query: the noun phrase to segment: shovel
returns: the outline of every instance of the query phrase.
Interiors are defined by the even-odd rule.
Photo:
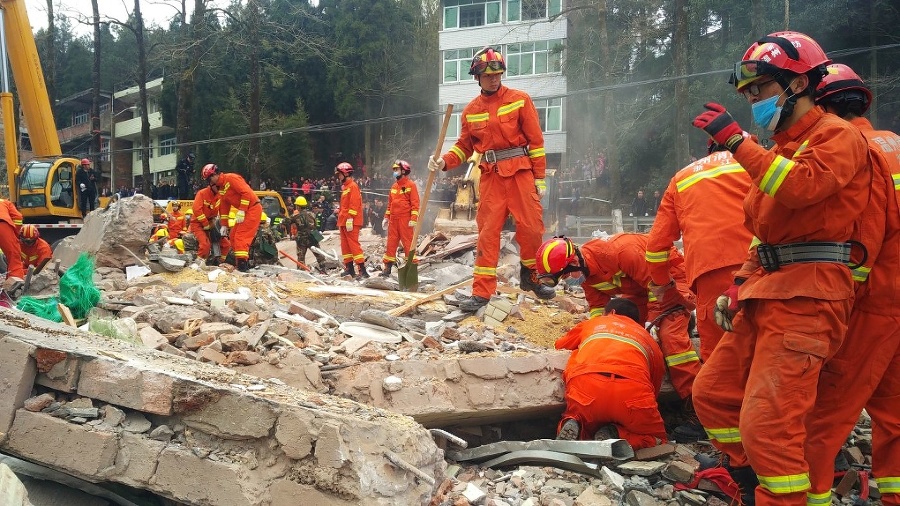
[[[398,268],[398,278],[400,290],[416,292],[418,288],[418,277],[417,264],[413,262],[417,249],[417,242],[428,201],[435,176],[437,171],[429,171],[429,175],[426,183],[424,195],[420,205],[419,215],[411,242],[411,247],[409,252],[407,252],[407,259],[406,264]],[[440,131],[434,154],[435,159],[440,156],[446,134],[453,109],[453,104],[448,104],[444,115],[442,127]]]

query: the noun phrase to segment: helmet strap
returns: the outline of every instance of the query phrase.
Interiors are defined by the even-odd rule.
[[[579,248],[573,243],[573,246],[576,258],[578,259],[580,271],[584,274],[585,278],[586,277],[590,276],[590,272],[586,264]]]

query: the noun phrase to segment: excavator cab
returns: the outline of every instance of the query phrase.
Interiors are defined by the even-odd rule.
[[[53,161],[34,160],[26,162],[18,175],[15,195],[13,195],[14,202],[25,218],[45,218],[49,216],[60,218],[81,218],[77,196],[74,191],[74,173],[79,160],[67,158],[61,158]]]

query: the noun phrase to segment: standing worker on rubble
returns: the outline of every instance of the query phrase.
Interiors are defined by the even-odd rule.
[[[865,406],[872,419],[872,470],[884,505],[900,506],[900,305],[897,300],[900,292],[900,193],[894,182],[900,175],[900,136],[890,131],[876,131],[864,116],[872,101],[872,93],[855,72],[845,65],[837,64],[828,66],[828,72],[818,89],[816,103],[856,126],[868,140],[877,182],[882,182],[883,199],[871,218],[866,215],[864,224],[883,222],[883,238],[876,233],[875,244],[863,239],[869,255],[867,264],[854,271],[854,278],[862,283],[857,290],[845,342],[832,359],[823,366],[813,411],[807,419],[807,431],[815,436],[807,439],[806,458],[810,468],[811,489],[807,495],[807,505],[830,505],[834,474],[833,461]]]
[[[181,203],[177,201],[172,201],[172,211],[168,215],[168,221],[167,226],[170,236],[174,239],[179,237],[186,232],[186,215],[181,212]]]
[[[648,235],[646,258],[653,283],[662,286],[670,282],[668,253],[677,239],[682,238],[684,249],[684,262],[688,285],[697,298],[696,323],[700,338],[700,354],[703,361],[707,360],[725,331],[716,323],[714,312],[717,298],[731,285],[734,272],[741,268],[753,235],[743,224],[744,219],[743,200],[750,188],[750,177],[724,147],[710,141],[708,146],[709,155],[680,170],[670,181],[661,199],[653,225]]]
[[[320,238],[322,233],[318,232],[316,216],[309,208],[307,199],[301,195],[296,197],[294,204],[296,208],[291,218],[291,222],[296,228],[295,240],[297,251],[297,259],[301,262],[305,263],[308,249],[314,246],[318,246],[319,242],[313,234],[317,234]],[[312,251],[318,263],[318,269],[320,273],[325,273],[326,258],[320,252]]]
[[[515,239],[518,244],[521,262],[520,283],[522,290],[531,290],[539,299],[552,299],[555,295],[554,288],[538,284],[535,270],[535,253],[543,240],[544,226],[540,199],[546,191],[545,175],[546,163],[543,135],[534,103],[528,93],[502,86],[501,78],[506,69],[502,54],[487,46],[477,53],[472,61],[469,72],[478,81],[481,91],[463,110],[460,136],[454,146],[440,158],[430,158],[428,166],[431,171],[452,169],[465,161],[475,152],[484,153],[480,165],[480,202],[476,216],[478,235],[472,296],[460,300],[459,309],[466,311],[475,311],[487,304],[497,286],[496,269],[499,260],[500,236],[508,215],[512,214],[516,226]]]
[[[190,152],[176,164],[177,184],[177,200],[186,200],[190,198],[190,182],[194,174],[194,165],[195,157],[194,153]]]
[[[363,224],[363,209],[361,193],[359,187],[352,177],[354,170],[351,164],[347,162],[340,162],[335,169],[335,173],[342,186],[339,210],[337,218],[337,224],[339,228],[342,256],[342,260],[345,266],[342,276],[356,277],[354,265],[359,269],[359,278],[370,278],[365,265],[365,257],[359,241],[360,230]]]
[[[396,181],[391,187],[387,205],[382,222],[382,227],[387,230],[388,234],[385,253],[383,257],[384,269],[381,276],[389,278],[392,267],[397,263],[396,255],[398,243],[402,245],[407,255],[416,247],[412,242],[412,236],[418,220],[420,200],[416,184],[408,177],[411,172],[411,167],[409,163],[403,160],[395,160],[392,169]],[[418,262],[417,258],[413,254],[413,262]]]
[[[665,372],[663,357],[659,346],[644,328],[637,305],[626,298],[614,298],[605,306],[605,314],[582,322],[556,341],[555,348],[573,350],[563,373],[566,407],[559,426],[557,439],[569,440],[582,439],[625,439],[635,450],[658,445],[667,441],[664,423],[658,409],[657,399]]]
[[[0,250],[6,257],[7,268],[6,279],[2,287],[6,289],[13,289],[15,285],[23,281],[25,270],[22,260],[20,243],[18,235],[18,231],[22,224],[22,215],[11,201],[4,199],[0,199]]]
[[[75,178],[75,182],[78,188],[79,201],[79,205],[83,218],[89,212],[95,210],[95,187],[91,177],[90,170],[91,161],[88,158],[84,158],[76,171]]]
[[[38,228],[32,224],[25,224],[19,230],[19,238],[23,268],[27,268],[31,266],[39,267],[44,261],[52,258],[52,249],[49,244],[45,240],[41,238]]]
[[[219,211],[221,217],[228,210],[227,228],[229,229],[229,237],[234,253],[237,269],[242,272],[247,272],[250,267],[249,263],[250,247],[257,234],[262,213],[262,207],[258,198],[251,188],[239,174],[233,173],[221,173],[216,164],[209,163],[202,168],[202,178],[207,181],[210,188],[220,196]],[[222,236],[226,235],[222,229]]]
[[[192,218],[189,224],[190,231],[198,241],[198,257],[204,259],[207,265],[217,265],[224,261],[230,249],[231,245],[227,235],[221,235],[219,228],[219,208],[221,197],[209,186],[204,186],[196,193],[192,207]],[[211,255],[213,248],[213,241],[219,244],[220,256]]]
[[[537,251],[538,282],[553,288],[563,276],[584,275],[582,285],[592,318],[603,315],[605,307],[614,296],[623,296],[638,305],[642,322],[650,321],[656,327],[673,387],[685,404],[685,409],[690,413],[694,379],[700,369],[700,360],[688,335],[690,312],[695,306],[695,300],[687,285],[683,257],[672,247],[669,251],[668,283],[661,286],[653,285],[645,256],[647,241],[647,234],[628,233],[615,235],[607,239],[593,239],[579,247],[567,238],[556,237],[543,243]],[[695,441],[703,436],[701,427],[695,423],[682,425],[675,429],[673,436],[678,441]]]
[[[709,102],[692,123],[729,150],[749,174],[753,183],[744,203],[746,225],[755,236],[749,257],[720,301],[725,317],[734,316],[732,332],[726,333],[695,381],[695,409],[713,444],[730,458],[727,469],[741,488],[745,504],[806,505],[810,481],[804,452],[807,436],[804,421],[812,410],[822,365],[836,353],[846,333],[854,287],[848,263],[855,226],[869,198],[872,174],[865,139],[855,127],[815,106],[814,95],[830,61],[815,40],[798,32],[784,31],[764,36],[748,48],[730,80],[751,106],[755,124],[772,132],[776,146],[769,150],[744,137],[742,128],[721,105]]]

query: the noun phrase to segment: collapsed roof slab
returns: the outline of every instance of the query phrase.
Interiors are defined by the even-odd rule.
[[[441,482],[447,465],[429,433],[411,418],[336,397],[296,389],[215,366],[181,358],[52,323],[4,309],[0,314],[0,348],[15,353],[0,353],[0,372],[12,382],[3,386],[0,415],[3,451],[93,482],[112,481],[143,489],[189,504],[271,505],[294,504],[299,496],[324,505],[367,504],[421,504],[430,498],[434,484],[422,476]],[[85,397],[102,410],[118,410],[150,420],[145,430],[135,431],[97,419],[96,423],[80,423],[25,409],[22,394],[35,386],[54,385],[58,403]],[[161,440],[150,436],[153,428],[175,427],[179,437]]]

